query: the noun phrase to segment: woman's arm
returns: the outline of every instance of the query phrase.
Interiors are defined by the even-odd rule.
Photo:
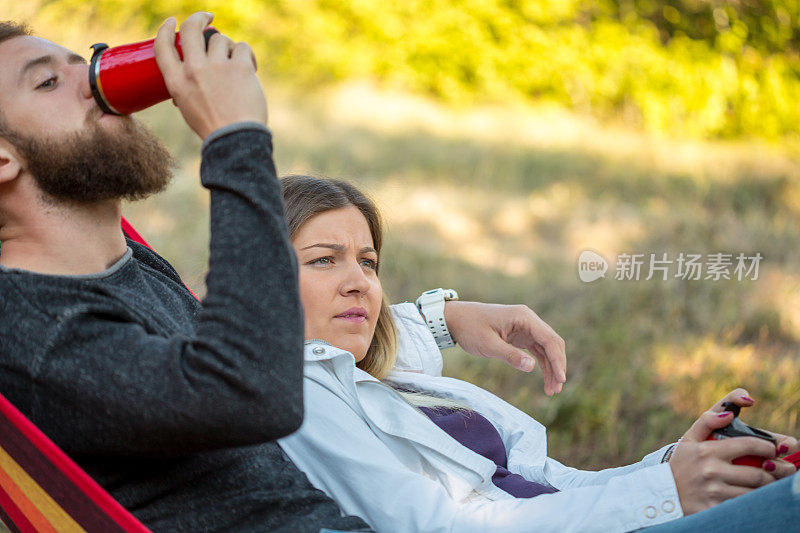
[[[566,380],[566,361],[565,342],[554,330],[526,305],[506,305],[459,301],[452,301],[445,304],[445,317],[453,339],[467,352],[481,357],[502,359],[515,368],[528,372],[534,369],[534,360],[531,355],[538,361],[544,380],[544,392],[550,396],[560,392]]]
[[[591,471],[581,470],[564,465],[558,461],[548,457],[544,467],[544,473],[548,482],[555,487],[562,490],[584,486],[601,485],[608,483],[612,478],[630,473],[660,464],[670,444],[645,456],[642,460],[629,465],[604,469],[597,471]],[[525,471],[525,466],[521,465],[520,470]]]
[[[389,306],[398,331],[398,345],[397,358],[393,370],[407,372],[421,373],[432,376],[441,376],[443,364],[442,353],[439,349],[430,331],[425,324],[421,314],[413,303],[406,302]]]
[[[380,439],[356,409],[330,390],[316,382],[306,379],[306,420],[299,431],[279,441],[292,460],[306,473],[313,484],[335,499],[346,513],[359,515],[378,531],[474,532],[575,531],[626,531],[664,522],[681,516],[680,506],[672,498],[675,491],[668,465],[660,465],[614,478],[604,486],[585,487],[529,499],[509,499],[460,503],[451,498],[443,483],[465,483],[462,479],[429,468],[430,478],[406,466],[422,460],[418,454],[399,444],[396,450]],[[650,508],[657,509],[656,515],[648,516]],[[431,478],[442,478],[442,483]]]
[[[445,316],[451,333],[465,351],[479,357],[500,359],[517,369],[528,372],[534,368],[534,357],[539,361],[545,381],[545,392],[550,395],[559,392],[566,379],[566,358],[564,341],[553,329],[525,305],[506,305],[451,301],[445,303]],[[408,302],[392,306],[392,312],[398,327],[400,346],[395,370],[427,373],[434,376],[441,375],[442,355],[416,306]]]

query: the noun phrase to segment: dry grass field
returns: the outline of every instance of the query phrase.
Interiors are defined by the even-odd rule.
[[[424,99],[376,90],[367,83],[352,83],[307,95],[279,87],[267,87],[279,172],[334,176],[357,182],[377,200],[387,221],[388,239],[383,260],[383,281],[394,301],[413,299],[422,289],[440,286],[457,288],[465,299],[527,304],[545,318],[568,341],[569,383],[554,400],[542,395],[540,376],[519,374],[497,361],[477,360],[455,348],[446,353],[446,372],[490,389],[549,426],[552,456],[586,468],[627,462],[681,434],[695,416],[732,387],[746,386],[758,402],[744,417],[747,422],[797,434],[800,396],[800,240],[800,164],[792,154],[775,146],[753,143],[716,143],[655,138],[549,108],[446,108]],[[126,208],[126,214],[196,289],[202,293],[207,241],[207,196],[198,183],[198,144],[169,103],[141,114],[181,160],[175,180],[167,194]],[[681,280],[673,263],[667,279],[614,280],[614,260],[620,253],[664,254],[673,259],[681,253],[761,253],[757,280]],[[605,279],[583,284],[577,275],[577,256],[584,249],[596,250],[612,264]]]

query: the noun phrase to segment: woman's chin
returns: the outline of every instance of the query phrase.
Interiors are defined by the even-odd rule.
[[[356,363],[360,362],[366,355],[369,345],[354,339],[343,339],[339,345],[334,344],[341,349],[350,352],[354,356]]]
[[[348,348],[344,348],[353,355],[356,363],[358,363],[364,359],[366,355],[368,347],[364,347],[361,345],[355,346]]]

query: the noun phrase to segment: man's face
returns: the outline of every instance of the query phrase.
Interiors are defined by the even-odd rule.
[[[54,137],[79,131],[88,126],[90,121],[99,119],[101,115],[92,97],[88,81],[88,68],[85,59],[54,43],[32,36],[19,36],[0,43],[0,105],[7,127],[22,135],[39,137],[43,136]],[[120,122],[121,118],[109,116],[100,119],[106,123]]]
[[[23,166],[32,176],[48,201],[83,204],[110,199],[138,199],[163,189],[171,176],[172,159],[157,138],[130,117],[120,117],[103,113],[93,100],[88,81],[88,68],[84,59],[62,47],[40,38],[22,35],[0,43],[0,112],[3,118],[3,130],[0,134],[13,145],[22,160]]]

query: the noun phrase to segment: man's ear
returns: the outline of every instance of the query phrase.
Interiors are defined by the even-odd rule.
[[[0,137],[0,184],[7,183],[17,178],[23,169],[23,165],[21,159],[13,145],[6,139]]]

